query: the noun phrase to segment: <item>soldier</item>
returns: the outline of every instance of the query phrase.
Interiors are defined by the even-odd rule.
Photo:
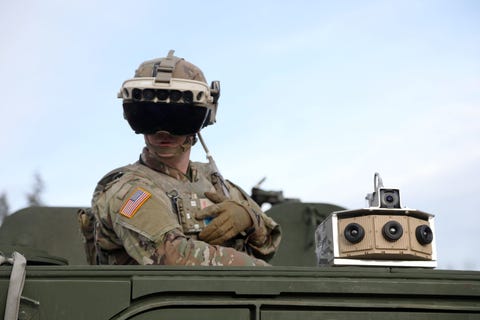
[[[144,135],[146,145],[137,162],[114,170],[103,177],[96,187],[92,201],[92,210],[95,217],[94,240],[97,264],[213,265],[224,266],[265,266],[278,247],[281,238],[279,225],[262,212],[258,205],[241,189],[229,181],[223,180],[215,165],[190,161],[191,147],[196,143],[201,128],[214,123],[220,91],[219,81],[214,81],[209,87],[201,70],[194,65],[175,56],[171,50],[167,57],[143,62],[136,71],[134,78],[124,82],[118,96],[123,99],[124,116],[135,133]]]

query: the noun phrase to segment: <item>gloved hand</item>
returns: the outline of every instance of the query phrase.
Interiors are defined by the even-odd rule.
[[[214,204],[203,209],[196,214],[196,219],[203,219],[207,217],[212,217],[214,218],[199,235],[199,239],[200,239],[213,245],[222,244],[226,241],[234,237],[241,232],[253,226],[253,222],[246,208],[238,202],[230,200],[220,194],[209,192],[204,193]]]

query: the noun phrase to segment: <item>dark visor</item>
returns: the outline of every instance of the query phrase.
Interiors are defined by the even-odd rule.
[[[166,131],[175,135],[187,135],[196,133],[204,126],[209,108],[182,104],[174,104],[147,102],[142,101],[140,102],[123,102],[124,114],[132,129],[137,133],[148,134],[152,134],[158,131]]]

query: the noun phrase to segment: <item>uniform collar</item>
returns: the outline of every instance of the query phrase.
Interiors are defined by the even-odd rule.
[[[198,180],[198,170],[194,164],[190,160],[186,175],[177,169],[169,166],[161,161],[156,155],[150,152],[146,146],[142,151],[139,162],[144,165],[158,172],[165,174],[178,180],[194,182]]]

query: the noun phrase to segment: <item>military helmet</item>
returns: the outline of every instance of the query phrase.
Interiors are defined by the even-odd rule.
[[[166,131],[176,135],[187,135],[196,133],[202,128],[215,122],[216,111],[220,94],[220,85],[218,81],[213,81],[209,87],[201,70],[191,63],[181,58],[174,56],[174,51],[170,50],[167,57],[145,61],[138,67],[133,78],[125,81],[122,85],[118,97],[123,99],[123,109],[125,118],[136,133],[149,134],[159,131]]]

